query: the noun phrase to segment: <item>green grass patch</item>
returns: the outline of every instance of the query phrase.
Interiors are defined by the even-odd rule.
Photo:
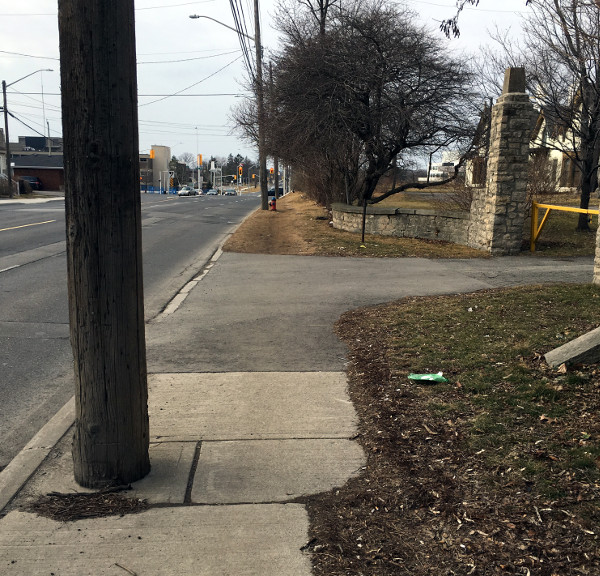
[[[565,257],[588,256],[594,255],[598,218],[594,217],[590,224],[590,232],[576,231],[579,214],[552,211],[536,243],[536,254],[554,257]],[[539,213],[544,214],[541,208]],[[590,208],[597,208],[597,205]]]
[[[311,521],[310,546],[317,575],[343,574],[435,576],[443,574],[521,574],[526,570],[532,574],[600,574],[600,559],[597,554],[600,523],[600,367],[579,366],[565,372],[550,369],[543,360],[544,353],[598,326],[600,288],[589,284],[527,287],[486,291],[466,295],[414,298],[346,313],[335,328],[350,348],[349,391],[359,417],[359,436],[367,458],[366,467],[343,487],[308,500]],[[408,373],[443,372],[450,382],[439,384],[408,380]]]
[[[464,296],[416,300],[407,305],[399,304],[390,308],[388,325],[380,328],[387,337],[387,355],[392,371],[400,377],[408,372],[442,371],[456,386],[454,403],[440,403],[428,388],[430,414],[443,417],[448,410],[440,408],[455,405],[458,400],[469,403],[473,415],[468,426],[464,447],[472,453],[484,449],[501,449],[492,459],[504,458],[516,448],[519,453],[531,452],[538,455],[516,466],[523,469],[522,476],[528,479],[553,472],[545,463],[561,462],[561,470],[575,471],[582,469],[598,477],[597,445],[585,452],[556,445],[552,456],[528,445],[533,442],[547,443],[547,438],[569,422],[582,418],[586,406],[577,399],[597,400],[593,395],[598,386],[598,379],[587,372],[578,371],[561,374],[551,371],[542,360],[542,354],[597,326],[599,289],[593,285],[561,286],[525,288],[478,293]],[[448,393],[440,388],[442,397]]]

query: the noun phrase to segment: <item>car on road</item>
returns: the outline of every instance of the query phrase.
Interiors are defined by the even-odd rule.
[[[197,191],[189,186],[185,185],[181,187],[181,188],[177,193],[178,196],[192,196],[197,195]]]
[[[275,196],[275,188],[276,187],[272,186],[268,189],[268,195],[271,196]],[[278,196],[283,196],[284,194],[284,189],[282,185],[279,186],[279,191]]]
[[[234,189],[225,189],[224,193],[223,194],[227,196],[236,196],[237,194],[236,190]]]
[[[18,180],[24,184],[19,183],[19,186],[25,188],[27,184],[32,190],[42,190],[42,182],[38,177],[34,176],[18,176]]]
[[[218,191],[215,189],[209,189],[206,193],[207,197],[208,196],[218,195]]]

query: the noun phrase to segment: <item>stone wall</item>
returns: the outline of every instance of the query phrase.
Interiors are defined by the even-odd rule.
[[[368,234],[438,240],[467,245],[468,241],[469,213],[455,212],[441,213],[432,210],[402,209],[372,206],[368,206],[364,232]],[[362,230],[362,207],[335,203],[332,207],[333,227],[360,234]]]
[[[487,180],[485,188],[474,188],[470,213],[439,213],[435,211],[398,209],[369,206],[367,212],[365,232],[371,234],[440,240],[463,244],[498,255],[516,254],[521,250],[525,227],[529,149],[530,136],[535,118],[533,106],[525,90],[525,72],[523,68],[510,68],[506,70],[502,95],[492,109],[490,141],[487,169]],[[333,208],[333,227],[359,233],[362,229],[362,207],[337,204]]]

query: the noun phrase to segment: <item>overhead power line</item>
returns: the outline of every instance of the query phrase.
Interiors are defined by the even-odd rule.
[[[216,71],[200,80],[172,94],[167,95],[163,96],[156,100],[142,104],[137,105],[140,107],[150,105],[174,96],[181,95],[185,91],[209,79],[222,71],[233,64],[241,58],[241,56],[239,56]]]
[[[179,3],[175,4],[166,4],[154,6],[144,7],[136,7],[134,11],[140,11],[160,9],[168,9],[176,7],[192,5],[199,4],[205,4],[214,2],[216,0],[198,0],[194,2]],[[50,13],[0,13],[0,16],[12,17],[51,16],[57,16],[57,11]]]
[[[156,64],[163,64],[185,62],[193,61],[197,60],[210,59],[239,52],[239,50],[230,50],[232,51],[222,52],[215,54],[181,59],[154,61],[138,61],[137,65]],[[48,60],[59,61],[59,57],[51,57],[15,52],[0,50],[0,54],[4,54],[37,59],[44,59]]]

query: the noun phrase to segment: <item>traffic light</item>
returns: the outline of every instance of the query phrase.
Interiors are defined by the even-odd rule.
[[[256,174],[253,173],[252,175],[252,179],[255,179],[256,178]]]
[[[154,159],[155,157],[155,151],[156,150],[152,149],[150,151],[149,157],[150,155],[150,159]]]
[[[272,166],[270,169],[270,174],[274,174],[274,169]]]
[[[197,164],[198,166],[202,166],[202,154],[198,154],[197,157]]]
[[[238,172],[241,177],[243,173],[243,166],[239,166],[238,168]]]

